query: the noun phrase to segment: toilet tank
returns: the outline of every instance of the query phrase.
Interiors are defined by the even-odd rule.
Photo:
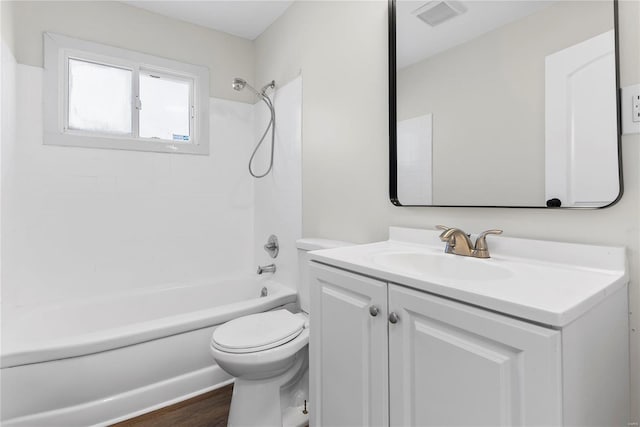
[[[298,300],[301,308],[304,312],[309,313],[310,303],[310,285],[308,264],[309,258],[307,252],[315,250],[335,248],[354,245],[355,243],[317,238],[303,238],[296,241],[298,252]]]

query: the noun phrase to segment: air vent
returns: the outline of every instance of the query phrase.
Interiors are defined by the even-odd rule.
[[[427,24],[433,27],[438,25],[466,12],[466,9],[463,4],[457,1],[430,1],[414,11],[413,14],[418,18]]]

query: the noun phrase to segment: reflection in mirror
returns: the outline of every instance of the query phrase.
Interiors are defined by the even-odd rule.
[[[395,2],[395,46],[396,106],[390,109],[395,132],[391,142],[392,166],[392,198],[400,205],[554,207],[603,207],[615,202],[620,193],[619,142],[617,119],[617,81],[614,14],[616,5],[611,1],[401,1]]]

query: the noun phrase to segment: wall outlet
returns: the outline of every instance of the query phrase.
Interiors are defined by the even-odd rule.
[[[622,134],[629,134],[640,133],[640,84],[628,86],[621,88],[621,97],[620,101],[621,105],[622,127]]]

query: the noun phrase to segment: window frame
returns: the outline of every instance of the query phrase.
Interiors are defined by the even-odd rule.
[[[209,71],[206,67],[188,64],[168,59],[51,33],[44,33],[45,68],[44,73],[44,145],[53,145],[174,153],[209,155]],[[131,118],[131,135],[116,135],[68,128],[69,100],[69,59],[71,59],[124,69],[132,71]],[[139,133],[139,80],[141,73],[159,75],[171,79],[190,82],[189,142],[151,138],[140,138]]]

